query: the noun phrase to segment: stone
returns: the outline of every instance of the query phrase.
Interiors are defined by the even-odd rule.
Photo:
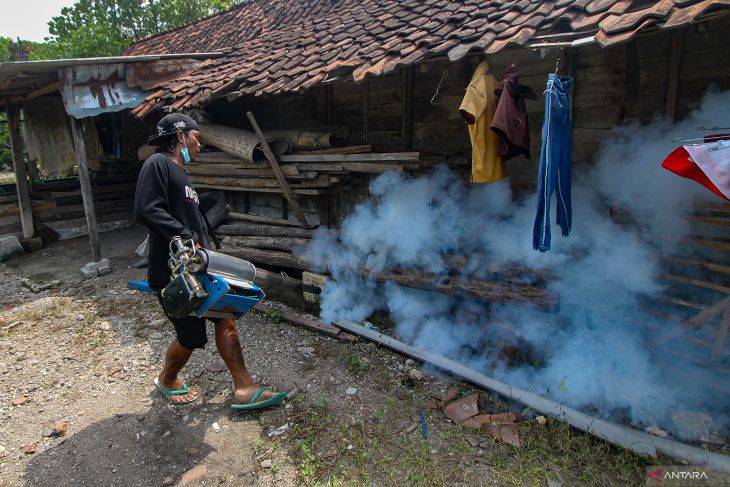
[[[419,381],[423,379],[424,377],[423,373],[416,369],[410,369],[408,372],[409,377],[413,379],[414,380]]]
[[[107,273],[111,271],[110,266],[109,260],[105,258],[97,262],[90,262],[85,265],[80,270],[85,279],[90,279]]]
[[[12,405],[17,406],[25,404],[28,400],[23,394],[21,394],[15,398],[12,402]]]
[[[54,430],[50,428],[46,429],[45,428],[42,432],[42,436],[46,438],[49,438],[53,436],[54,434]]]
[[[289,423],[286,423],[281,426],[273,431],[269,432],[268,435],[269,438],[279,436],[285,433],[289,430]]]
[[[157,319],[152,321],[151,321],[148,326],[150,328],[156,328],[154,329],[165,327],[169,320],[165,319]]]
[[[35,443],[31,443],[23,448],[24,455],[25,454],[35,454],[37,450],[37,444]]]
[[[489,422],[494,423],[500,424],[507,423],[515,423],[519,420],[516,414],[511,412],[502,413],[490,415]]]
[[[171,477],[167,477],[163,480],[162,485],[162,487],[169,487],[173,485],[174,485],[174,479]]]
[[[445,396],[443,400],[448,403],[454,400],[458,397],[459,392],[458,388],[454,387],[450,387],[447,391]]]
[[[68,428],[68,424],[65,422],[58,422],[53,426],[53,431],[56,436],[64,436],[67,432]]]
[[[547,419],[545,416],[539,415],[535,418],[540,427],[541,426],[545,426],[547,423]]]
[[[312,347],[299,347],[298,350],[301,353],[306,355],[310,355],[314,353],[314,348]]]
[[[433,398],[428,398],[424,403],[424,407],[428,410],[438,410],[440,406],[439,405],[439,401]]]
[[[220,432],[221,430],[220,425],[216,422],[215,421],[212,425],[212,429],[216,432]]]
[[[352,387],[348,387],[345,392],[346,394],[351,396],[356,394],[357,392],[357,388]]]
[[[13,235],[5,235],[0,237],[0,261],[4,261],[16,256],[24,254],[23,246],[17,236]]]
[[[547,479],[547,487],[562,487],[563,484],[560,482],[556,480],[552,479]]]
[[[190,448],[186,448],[186,453],[189,457],[193,457],[197,455],[199,451],[199,449],[192,447],[188,447]]]
[[[270,469],[272,466],[272,460],[268,459],[267,459],[261,462],[261,468],[264,469]]]
[[[468,444],[472,447],[477,447],[479,443],[478,439],[472,435],[468,434],[464,436]]]
[[[214,362],[206,365],[205,368],[209,371],[213,373],[219,373],[225,370],[225,365],[221,360]]]
[[[198,465],[198,466],[184,473],[181,478],[180,483],[183,486],[201,479],[207,474],[207,465]]]
[[[479,413],[477,402],[478,402],[478,394],[474,394],[452,402],[445,406],[444,412],[448,418],[458,424],[462,423],[466,419],[476,415]]]

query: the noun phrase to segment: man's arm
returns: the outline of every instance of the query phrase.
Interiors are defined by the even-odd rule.
[[[139,174],[135,198],[135,218],[146,226],[152,231],[163,237],[168,242],[175,236],[179,236],[186,240],[191,239],[198,241],[197,235],[170,214],[167,193],[168,176],[159,164],[145,164]]]

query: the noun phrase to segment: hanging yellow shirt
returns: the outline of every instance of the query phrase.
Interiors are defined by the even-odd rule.
[[[494,182],[507,177],[506,169],[498,153],[498,139],[496,133],[490,129],[497,106],[497,98],[494,92],[498,85],[497,79],[491,74],[487,61],[482,61],[476,69],[468,86],[459,111],[467,122],[472,146],[472,183],[485,183]]]

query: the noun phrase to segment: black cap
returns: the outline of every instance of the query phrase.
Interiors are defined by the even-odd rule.
[[[158,146],[163,138],[181,131],[198,130],[198,125],[194,119],[187,115],[179,113],[173,113],[165,116],[157,123],[157,133],[149,138],[147,144],[153,146]]]

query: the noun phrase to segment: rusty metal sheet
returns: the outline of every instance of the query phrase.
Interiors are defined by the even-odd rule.
[[[112,64],[82,65],[59,69],[58,74],[61,85],[61,91],[66,112],[76,118],[83,118],[98,115],[102,113],[119,111],[137,106],[144,101],[146,95],[144,91],[138,87],[130,88],[127,84],[125,78],[125,66],[121,64]]]
[[[173,59],[153,62],[135,62],[126,64],[126,79],[128,87],[139,87],[146,91],[150,90],[163,83],[177,79],[183,76],[193,70],[201,64],[201,61],[189,59]]]

